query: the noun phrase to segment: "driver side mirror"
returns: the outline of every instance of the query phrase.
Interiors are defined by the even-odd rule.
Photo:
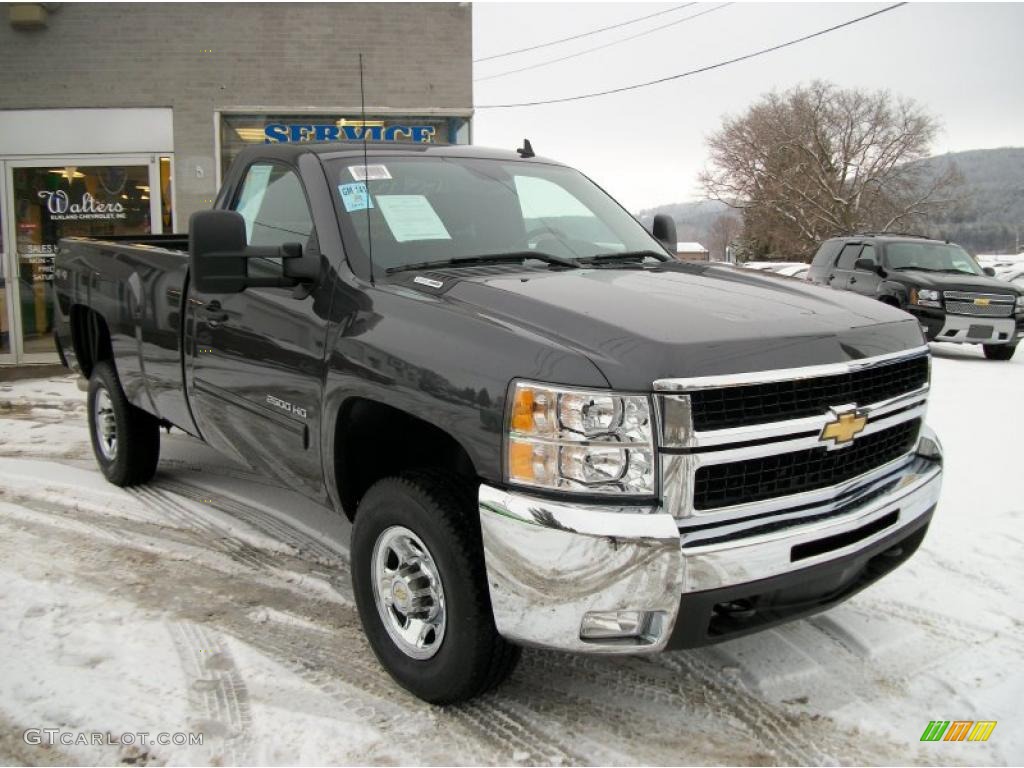
[[[189,247],[191,279],[197,291],[204,293],[225,294],[242,292],[248,287],[294,287],[301,281],[310,281],[316,278],[319,267],[319,254],[313,253],[304,256],[301,243],[288,243],[278,246],[248,246],[245,221],[236,211],[210,210],[193,213],[189,222]],[[249,278],[247,264],[249,258],[281,258],[284,266],[282,278]]]
[[[661,242],[674,256],[678,248],[676,226],[674,220],[671,216],[664,214],[658,214],[654,217],[651,232],[655,238]]]
[[[983,272],[987,275],[991,277],[996,277],[996,272],[993,267],[984,267]]]
[[[883,267],[872,259],[861,258],[863,259],[857,259],[854,265],[854,270],[872,273],[876,274],[881,277],[885,277],[886,273]]]

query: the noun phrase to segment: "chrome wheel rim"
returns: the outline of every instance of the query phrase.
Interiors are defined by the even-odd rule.
[[[409,657],[421,660],[433,657],[439,650],[443,642],[446,628],[446,611],[443,587],[436,564],[428,549],[416,534],[403,526],[392,526],[382,532],[375,543],[372,560],[374,597],[378,612],[389,635],[398,648]]]
[[[97,389],[94,401],[93,417],[95,426],[97,443],[102,456],[108,461],[112,461],[116,458],[117,450],[117,433],[116,420],[111,399],[106,389],[102,387]]]

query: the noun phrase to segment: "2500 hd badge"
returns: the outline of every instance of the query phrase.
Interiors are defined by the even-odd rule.
[[[352,520],[351,569],[357,607],[373,652],[398,683],[429,702],[469,700],[510,675],[524,645],[600,654],[639,654],[718,642],[829,608],[875,581],[909,558],[923,539],[938,501],[942,472],[941,444],[925,423],[931,362],[918,318],[870,298],[720,266],[676,262],[663,244],[675,241],[674,224],[660,216],[650,233],[596,185],[574,169],[533,155],[457,146],[350,145],[336,143],[255,145],[239,153],[212,210],[192,215],[188,234],[154,236],[134,242],[65,238],[56,259],[56,343],[65,363],[89,379],[90,429],[99,469],[115,485],[146,483],[158,465],[160,426],[173,425]],[[123,306],[127,280],[141,280],[142,312]],[[361,204],[344,203],[341,191],[357,179]]]

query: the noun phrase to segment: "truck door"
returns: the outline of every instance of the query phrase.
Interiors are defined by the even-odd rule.
[[[249,288],[237,294],[189,293],[195,319],[191,359],[190,396],[197,423],[204,439],[216,448],[235,455],[260,474],[326,502],[320,455],[319,427],[330,283],[326,267],[310,293],[290,288]],[[299,242],[305,253],[320,248],[304,185],[296,168],[275,160],[256,161],[246,168],[227,206],[244,216],[249,245],[270,246]],[[248,265],[250,277],[282,276],[281,259],[250,259]]]
[[[845,290],[849,288],[849,280],[853,273],[853,266],[862,248],[862,243],[847,243],[843,248],[834,266],[826,278],[826,284],[837,290]]]
[[[875,247],[870,244],[865,244],[857,257],[857,262],[870,261],[873,265],[871,270],[862,269],[852,269],[849,274],[848,286],[849,290],[871,297],[875,297],[878,286],[881,279],[875,270],[879,263]]]

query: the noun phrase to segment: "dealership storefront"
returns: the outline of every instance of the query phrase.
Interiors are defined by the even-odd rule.
[[[121,5],[105,3],[29,3],[0,7],[0,175],[0,366],[58,362],[52,338],[54,253],[62,236],[110,237],[185,231],[191,213],[211,207],[226,169],[244,147],[279,142],[354,141],[449,144],[471,142],[472,94],[472,6],[467,3],[169,3]]]
[[[54,256],[60,238],[70,236],[96,237],[169,232],[174,223],[171,181],[173,146],[170,109],[80,109],[76,110],[17,110],[0,112],[0,322],[0,364],[56,362],[52,337],[54,300],[52,288]]]

